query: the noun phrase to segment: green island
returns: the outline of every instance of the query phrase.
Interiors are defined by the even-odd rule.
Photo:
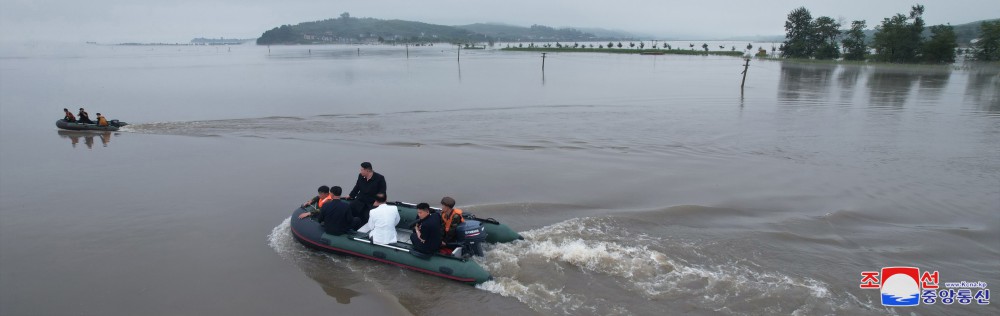
[[[259,45],[335,44],[408,44],[449,43],[466,44],[522,41],[526,42],[541,41],[583,41],[606,40],[623,40],[629,38],[612,32],[600,35],[590,32],[585,32],[571,28],[555,28],[539,25],[523,27],[495,24],[474,24],[458,26],[450,26],[411,21],[353,17],[347,11],[337,18],[301,23],[294,25],[283,25],[264,32],[255,42]]]

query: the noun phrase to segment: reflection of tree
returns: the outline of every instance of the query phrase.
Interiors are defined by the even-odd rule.
[[[806,65],[790,63],[782,63],[781,68],[781,74],[778,92],[779,94],[779,101],[796,101],[811,100],[818,101],[826,99],[826,94],[830,88],[830,79],[834,72],[836,66],[830,65]]]
[[[965,94],[966,98],[972,98],[978,109],[990,112],[994,114],[1000,114],[1000,73],[994,69],[988,69],[984,70],[975,70],[970,72]]]
[[[838,78],[839,87],[841,92],[841,98],[844,100],[852,100],[854,91],[857,89],[857,83],[863,71],[862,67],[853,65],[846,65],[841,67],[843,70],[839,73]]]
[[[914,82],[919,77],[909,72],[903,72],[895,69],[887,70],[880,70],[876,69],[872,74],[867,83],[869,89],[870,99],[870,106],[880,107],[884,106],[901,107],[905,104]]]
[[[921,74],[919,78],[919,93],[921,100],[939,100],[947,85],[951,75],[951,70],[946,68],[939,71],[931,71]]]

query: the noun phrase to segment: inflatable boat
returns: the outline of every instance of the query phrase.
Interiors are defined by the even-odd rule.
[[[81,123],[75,122],[68,122],[62,119],[56,121],[56,126],[61,129],[79,131],[89,130],[100,131],[118,131],[120,127],[128,125],[127,123],[116,120],[112,120],[108,122],[110,124],[107,126],[100,126],[96,124]]]
[[[483,256],[480,242],[508,242],[521,239],[521,236],[505,225],[491,219],[479,219],[472,215],[465,215],[466,221],[460,228],[465,237],[455,254],[440,254],[427,255],[416,252],[408,241],[412,225],[416,218],[416,210],[413,204],[398,202],[387,203],[398,207],[401,221],[397,226],[398,242],[385,245],[375,244],[365,233],[350,232],[339,236],[326,234],[320,224],[311,217],[299,219],[300,214],[316,209],[312,206],[294,210],[290,220],[291,231],[295,240],[307,247],[317,250],[360,257],[452,280],[470,284],[477,284],[490,280],[491,276],[475,261],[471,259],[473,255]],[[350,203],[338,199],[338,203]]]

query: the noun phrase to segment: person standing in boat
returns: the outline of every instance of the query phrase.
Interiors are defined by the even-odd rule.
[[[432,214],[428,203],[421,203],[416,206],[418,219],[410,238],[411,243],[415,251],[425,255],[431,255],[439,251],[442,244],[442,231],[441,218],[436,214]]]
[[[338,186],[334,186],[331,188],[327,188],[328,192],[325,196],[319,200],[320,209],[318,213],[306,212],[299,215],[298,219],[303,219],[310,216],[316,216],[318,222],[322,224],[324,231],[328,234],[338,236],[348,232],[352,226],[354,218],[351,215],[351,211],[348,205],[338,201],[342,192],[342,188]],[[324,185],[321,190],[326,187]]]
[[[93,124],[94,122],[90,119],[89,118],[89,114],[81,107],[79,110],[78,115],[79,121],[80,123]],[[99,112],[98,115],[100,115]]]
[[[77,121],[74,115],[66,108],[64,108],[64,121],[72,123]]]
[[[368,233],[374,244],[388,244],[397,242],[396,225],[400,222],[400,217],[396,206],[386,204],[387,198],[386,194],[377,194],[374,203],[375,208],[371,210],[368,220],[357,232]]]
[[[109,124],[107,120],[101,113],[97,113],[97,118],[98,120],[97,125],[100,126],[108,126]]]
[[[369,162],[363,162],[355,185],[349,194],[349,198],[353,199],[351,206],[354,217],[360,218],[362,223],[367,222],[369,217],[369,210],[371,210],[377,194],[385,195],[387,192],[386,179],[380,174],[373,171],[373,165]]]
[[[454,208],[456,202],[453,198],[445,196],[441,201],[441,215],[443,235],[442,244],[453,242],[455,242],[457,238],[458,226],[464,222],[461,209]]]

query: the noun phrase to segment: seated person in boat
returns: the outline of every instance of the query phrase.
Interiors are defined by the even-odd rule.
[[[320,205],[318,213],[310,212],[306,212],[300,215],[298,219],[303,219],[310,216],[314,216],[322,225],[326,233],[332,235],[341,235],[350,231],[354,218],[351,214],[351,210],[348,204],[338,202],[343,189],[338,186],[328,188],[325,194],[321,192],[326,186],[320,188],[320,194],[325,196],[319,200],[317,204]]]
[[[74,115],[66,108],[64,108],[64,118],[63,120],[67,122],[76,122],[76,119]]]
[[[107,126],[109,125],[107,120],[101,113],[97,113],[97,118],[98,120],[97,125],[100,126]]]
[[[324,198],[328,197],[330,193],[330,189],[327,185],[323,185],[318,188],[318,195],[309,200],[302,205],[303,208],[307,207],[311,205],[316,205],[317,210],[321,208],[322,204],[319,203],[324,200]]]
[[[78,114],[78,120],[80,123],[93,124],[93,120],[89,119],[89,114],[83,109],[85,108],[80,108]]]
[[[459,224],[464,222],[461,209],[454,208],[456,202],[453,198],[445,196],[441,201],[441,208],[442,210],[440,215],[442,222],[443,237],[442,241],[442,245],[452,242],[456,242]]]
[[[380,193],[375,196],[375,202],[372,204],[376,207],[370,211],[368,220],[358,231],[364,233],[368,233],[374,243],[379,244],[388,244],[397,242],[397,235],[395,226],[399,223],[400,217],[396,206],[386,204],[387,198],[385,194]]]
[[[416,206],[418,219],[413,232],[410,237],[410,240],[414,250],[426,255],[430,255],[438,252],[441,246],[442,231],[441,224],[441,218],[436,214],[432,214],[428,203],[421,203]]]

